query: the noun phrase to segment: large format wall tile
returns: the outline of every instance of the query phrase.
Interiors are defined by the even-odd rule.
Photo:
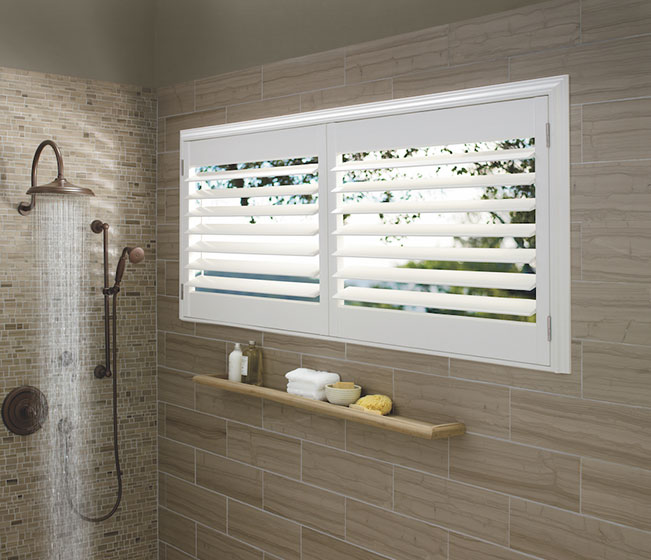
[[[395,98],[405,97],[453,91],[508,82],[508,63],[506,58],[501,60],[444,68],[439,68],[424,72],[413,73],[394,78],[393,83],[393,93]]]
[[[197,557],[201,560],[213,560],[220,558],[238,560],[263,560],[263,555],[262,551],[253,548],[240,541],[221,533],[199,525],[197,527]],[[169,560],[169,554],[166,560]]]
[[[447,558],[447,535],[444,530],[353,500],[348,499],[346,506],[346,525],[347,539],[352,542],[403,560],[443,560]]]
[[[651,471],[590,459],[584,459],[582,465],[582,512],[595,516],[649,531],[651,527]]]
[[[626,346],[614,344],[583,342],[583,394],[585,398],[651,407],[651,348],[643,347]]]
[[[553,508],[516,499],[511,502],[511,547],[550,560],[593,560],[600,558],[611,560],[647,560],[651,544],[651,534]]]
[[[651,269],[651,225],[647,222],[636,222],[622,223],[611,222],[603,224],[591,223],[582,225],[582,281],[638,282],[648,284],[650,279]]]
[[[287,96],[260,101],[229,106],[227,110],[227,122],[231,123],[241,121],[258,119],[289,114],[300,112],[300,95],[291,95]]]
[[[648,159],[650,155],[649,147],[651,143],[651,99],[633,99],[628,100],[591,104],[583,107],[583,161],[587,162],[608,161],[616,161],[638,159]]]
[[[195,536],[196,526],[194,522],[171,511],[164,508],[159,508],[158,517],[159,515],[159,531],[160,539],[182,550],[191,554],[195,554]]]
[[[344,50],[340,49],[263,65],[263,98],[276,97],[313,90],[344,85]]]
[[[162,365],[172,368],[198,374],[202,374],[223,376],[225,372],[226,349],[224,343],[200,338],[172,333],[167,333],[165,339],[165,359]]]
[[[649,285],[637,284],[594,282],[574,282],[572,286],[572,337],[640,345],[651,345],[651,289]]]
[[[454,533],[450,533],[449,550],[449,560],[526,560],[532,558],[509,549],[501,547]]]
[[[233,423],[228,423],[228,456],[243,462],[281,474],[295,478],[300,478],[301,462],[301,441],[267,431]]]
[[[260,66],[220,75],[196,81],[196,107],[197,111],[234,104],[260,100],[262,96],[262,70]]]
[[[188,82],[162,87],[157,89],[158,103],[158,116],[163,117],[183,113],[193,112],[195,109],[195,87],[194,82]]]
[[[192,381],[192,374],[169,370],[163,367],[158,367],[158,394],[159,400],[187,408],[194,408],[194,393],[195,385]]]
[[[360,83],[314,91],[305,93],[301,95],[301,111],[311,111],[380,101],[387,100],[392,98],[392,88],[393,84],[391,79],[381,79],[368,82]]]
[[[382,560],[385,558],[363,549],[330,537],[309,529],[303,528],[302,533],[302,560],[324,560],[326,557],[329,560]]]
[[[209,491],[171,476],[164,476],[160,484],[159,493],[160,504],[166,508],[219,531],[226,531],[226,497]]]
[[[604,44],[599,43],[585,46],[513,57],[510,62],[510,79],[514,81],[566,74],[570,76],[570,94],[572,104],[589,103],[616,99],[647,96],[651,94],[651,61],[648,53],[651,48],[651,35],[628,40],[616,41]]]
[[[165,435],[170,439],[219,454],[226,454],[226,422],[219,418],[206,414],[167,404],[165,410]]]
[[[532,392],[513,390],[511,406],[512,414],[512,438],[517,441],[575,454],[644,467],[648,467],[651,456],[651,410]]]
[[[513,10],[451,24],[450,29],[450,55],[452,64],[459,64],[563,46],[571,46],[579,42],[579,27],[580,23],[579,4],[578,0],[556,0],[526,6]]]
[[[197,450],[196,455],[196,484],[228,496],[259,507],[262,507],[262,473],[259,469],[219,456]]]
[[[348,360],[411,371],[441,375],[447,375],[449,367],[449,358],[382,348],[371,347],[348,343],[346,347],[346,356]]]
[[[335,494],[295,481],[268,473],[264,474],[264,509],[307,526],[326,532],[341,538],[345,537],[345,497]]]
[[[477,486],[515,495],[556,506],[579,511],[579,496],[580,462],[578,458],[508,442],[477,436],[467,435],[460,438],[453,438],[450,442],[450,478]]]
[[[333,449],[309,443],[303,443],[302,468],[302,480],[311,484],[386,507],[391,507],[393,488],[393,469],[391,465]]]
[[[186,480],[194,482],[195,477],[195,469],[194,448],[171,440],[166,438],[159,438],[158,447],[158,467],[161,472],[168,473]]]
[[[448,26],[440,26],[413,33],[410,33],[353,46],[346,49],[346,84],[379,79],[416,71],[429,69],[441,66],[446,66],[448,62]]]
[[[473,361],[450,359],[450,373],[452,377],[457,377],[492,383],[548,392],[579,396],[581,388],[581,343],[575,341],[572,345],[572,361],[571,374],[553,375],[541,371]]]
[[[228,512],[228,530],[230,535],[280,557],[284,560],[300,560],[300,526],[292,522],[243,504],[233,501],[229,501]]]
[[[348,451],[440,475],[447,475],[448,465],[448,440],[427,440],[375,428],[352,422],[346,422],[346,447]]]
[[[165,137],[166,151],[178,151],[180,144],[180,131],[183,130],[207,126],[223,124],[226,122],[226,111],[222,108],[192,113],[167,118],[165,126]]]
[[[396,410],[403,415],[427,422],[437,420],[460,421],[466,424],[468,431],[497,436],[508,437],[509,431],[509,388],[491,386],[473,382],[408,372],[396,371],[394,381]]]
[[[651,161],[628,161],[621,162],[574,165],[571,170],[572,189],[571,196],[571,205],[572,219],[583,222],[594,222],[598,224],[611,221],[617,223],[635,221],[648,223],[651,218],[651,168]]]
[[[651,33],[651,4],[646,0],[582,0],[582,38],[584,42],[599,41],[620,37],[630,36],[647,33]]]
[[[229,392],[203,385],[197,384],[195,388],[196,394],[196,406],[197,410],[236,421],[257,426],[262,425],[262,403],[261,399]]]
[[[473,487],[443,478],[432,476],[402,468],[396,468],[395,472],[394,511],[455,530],[474,535],[504,545],[508,542],[509,497],[504,495]]]
[[[346,439],[345,422],[346,421],[317,414],[313,414],[295,408],[270,401],[264,401],[264,413],[263,424],[265,429],[304,439],[334,447],[344,448]]]

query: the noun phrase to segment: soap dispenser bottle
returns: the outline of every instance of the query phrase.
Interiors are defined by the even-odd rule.
[[[230,353],[229,357],[228,368],[228,380],[235,382],[241,382],[242,380],[241,370],[243,354],[239,343],[236,343],[234,350]]]
[[[256,345],[255,341],[249,341],[249,345],[244,354],[245,359],[242,361],[247,363],[247,370],[246,383],[260,386],[263,384],[262,367],[262,350]]]

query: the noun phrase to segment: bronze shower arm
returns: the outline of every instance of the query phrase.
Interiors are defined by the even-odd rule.
[[[57,164],[57,175],[56,179],[60,181],[64,178],[63,172],[64,170],[63,159],[60,151],[56,143],[51,140],[44,140],[37,148],[34,155],[31,170],[31,187],[37,187],[37,169],[41,154],[45,147],[50,146],[54,152]],[[26,215],[34,209],[36,204],[36,198],[35,194],[31,194],[31,198],[29,203],[21,202],[18,207],[18,210],[21,215]]]

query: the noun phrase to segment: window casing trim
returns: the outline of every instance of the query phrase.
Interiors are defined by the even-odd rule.
[[[449,352],[444,352],[356,340],[349,341],[359,344],[434,355],[451,356],[457,358],[562,373],[570,373],[571,357],[570,285],[569,176],[569,76],[552,77],[409,98],[312,112],[181,131],[181,161],[185,159],[187,143],[200,140],[291,128],[431,110],[457,107],[543,96],[547,96],[549,120],[552,125],[549,131],[549,184],[554,186],[554,196],[550,198],[549,219],[549,243],[554,249],[551,253],[550,293],[554,295],[550,302],[552,359],[549,366],[536,365]],[[254,327],[267,332],[290,333],[297,336],[302,333],[276,328]],[[305,333],[308,337],[332,340],[349,340],[333,336]],[[190,166],[181,165],[180,184],[187,178]],[[204,322],[201,318],[184,317],[181,304],[179,314],[180,319]],[[250,324],[219,322],[228,326],[253,328]],[[184,241],[181,233],[181,248]]]

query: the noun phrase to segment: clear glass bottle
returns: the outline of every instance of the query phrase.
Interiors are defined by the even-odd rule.
[[[263,384],[262,365],[262,353],[261,348],[256,345],[255,341],[249,341],[249,345],[244,354],[247,359],[247,370],[246,383],[260,386]]]

